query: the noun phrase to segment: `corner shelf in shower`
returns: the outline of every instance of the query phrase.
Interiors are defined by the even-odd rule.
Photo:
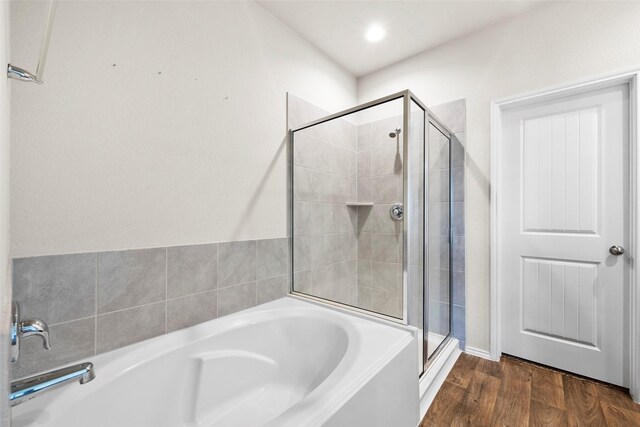
[[[370,207],[374,206],[374,203],[372,202],[346,202],[346,205],[349,207]]]

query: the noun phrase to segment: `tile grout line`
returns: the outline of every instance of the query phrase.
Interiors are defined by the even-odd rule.
[[[98,328],[98,283],[99,277],[98,279],[99,265],[99,253],[96,253],[95,268],[95,290],[94,313],[94,355],[97,354],[97,348],[98,334],[97,336]]]
[[[219,274],[220,260],[220,244],[217,244],[216,249],[216,308],[215,317],[218,318],[219,316],[220,294],[219,289],[220,291],[220,278]]]
[[[200,291],[193,293],[179,296],[170,298],[166,300],[167,302],[174,301],[191,297],[199,295],[201,295],[217,291],[217,289],[207,289],[209,290]]]
[[[165,304],[165,327],[164,332],[166,335],[168,328],[168,302],[167,304],[168,298],[168,247],[165,247],[165,296],[164,300]]]
[[[215,307],[208,307],[210,308],[208,309],[213,311],[213,315],[212,319],[217,319],[218,317],[218,306],[217,308],[218,302],[219,293],[218,290],[218,259],[219,245],[215,243],[215,273],[214,271],[215,277],[215,287],[210,291],[215,292]]]
[[[165,300],[159,300],[152,302],[138,305],[124,308],[103,313],[98,314],[97,313],[96,318],[108,315],[125,311],[130,310],[146,307],[157,304],[159,304],[167,301]]]
[[[49,325],[47,325],[51,328],[58,326],[69,324],[75,322],[87,320],[98,317],[94,315],[90,315],[92,316],[87,316],[75,319],[62,321],[62,322],[53,323]],[[94,325],[94,329],[95,331],[95,327]],[[94,336],[94,340],[95,342],[95,338]]]

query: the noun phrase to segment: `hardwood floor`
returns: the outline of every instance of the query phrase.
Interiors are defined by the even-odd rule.
[[[626,390],[569,374],[510,357],[503,357],[500,363],[479,358],[463,353],[446,379],[420,426],[534,426],[640,426],[640,405],[633,402]]]

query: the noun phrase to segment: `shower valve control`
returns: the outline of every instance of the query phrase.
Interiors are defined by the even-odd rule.
[[[393,205],[392,205],[390,209],[390,216],[392,220],[397,221],[401,221],[403,220],[404,212],[403,206],[401,203],[397,203]]]

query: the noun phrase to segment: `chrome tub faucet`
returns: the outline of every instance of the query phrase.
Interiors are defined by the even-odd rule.
[[[41,336],[43,343],[43,347],[47,350],[51,350],[49,335],[49,330],[47,324],[43,321],[39,319],[30,319],[22,321],[20,319],[20,312],[18,303],[14,301],[12,304],[12,312],[10,333],[11,345],[11,362],[14,363],[18,360],[20,351],[20,342],[21,338],[27,338],[33,336]]]
[[[96,377],[92,363],[83,363],[67,367],[12,382],[10,396],[10,405],[14,406],[24,402],[44,393],[53,390],[69,383],[78,381],[81,385],[91,381]]]
[[[57,388],[69,383],[77,381],[82,384],[92,381],[95,377],[93,363],[82,363],[11,382],[11,389],[9,399],[12,407],[46,392]],[[13,302],[12,309],[12,320],[10,332],[11,346],[11,362],[15,363],[18,359],[20,354],[20,339],[38,335],[42,339],[43,347],[47,350],[51,349],[48,326],[44,321],[37,319],[20,320],[19,306],[17,302]]]

